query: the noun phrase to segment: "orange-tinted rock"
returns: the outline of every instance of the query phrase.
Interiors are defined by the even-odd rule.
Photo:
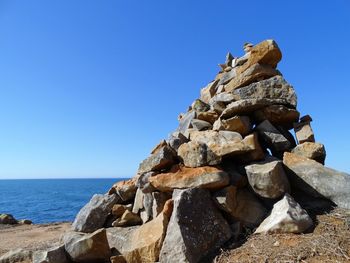
[[[109,194],[115,193],[124,201],[128,201],[134,198],[137,189],[136,184],[136,178],[132,178],[132,179],[116,182],[109,191]]]
[[[157,189],[161,191],[171,191],[175,189],[181,189],[195,187],[210,189],[218,189],[223,187],[229,184],[229,178],[228,174],[219,168],[207,166],[194,168],[180,167],[182,166],[176,166],[172,168],[171,172],[167,173],[159,174],[150,178],[149,179],[150,183]]]

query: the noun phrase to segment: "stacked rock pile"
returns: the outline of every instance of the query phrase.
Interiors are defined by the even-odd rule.
[[[168,139],[161,142],[152,150],[150,156],[141,163],[135,177],[129,180],[116,183],[106,195],[94,195],[91,200],[78,214],[73,224],[73,231],[65,234],[63,247],[37,254],[38,262],[54,262],[47,259],[49,255],[58,251],[66,253],[68,262],[147,262],[199,262],[231,240],[237,238],[243,229],[247,228],[259,233],[301,233],[311,228],[314,223],[304,208],[315,207],[325,203],[350,209],[350,176],[323,166],[326,154],[324,145],[316,142],[310,123],[313,119],[309,116],[300,117],[297,108],[297,97],[295,91],[276,68],[282,57],[281,51],[274,40],[267,40],[255,45],[245,44],[245,56],[237,58],[229,54],[214,80],[201,90],[200,98],[194,101],[186,113],[179,115],[179,126]]]

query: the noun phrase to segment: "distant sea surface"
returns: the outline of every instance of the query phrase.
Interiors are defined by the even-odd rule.
[[[124,179],[48,179],[26,180],[0,180],[0,213],[7,213],[11,214],[17,219],[28,219],[33,221],[33,223],[45,223],[67,221],[73,221],[79,210],[89,201],[93,194],[98,193],[102,194],[107,192],[114,183]]]

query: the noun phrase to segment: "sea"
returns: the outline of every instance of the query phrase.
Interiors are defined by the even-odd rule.
[[[76,215],[79,211],[91,198],[95,193],[103,194],[107,192],[113,184],[126,178],[119,178],[117,179],[41,179],[19,180],[0,180],[0,213],[12,214],[17,219],[28,219],[37,224],[60,222],[73,221]]]

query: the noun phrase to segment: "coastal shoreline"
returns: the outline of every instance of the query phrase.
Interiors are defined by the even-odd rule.
[[[60,244],[60,240],[62,235],[71,228],[71,222],[53,222],[55,223],[35,224],[28,225],[24,224],[16,224],[14,225],[0,224],[0,256],[11,250],[19,248],[33,251],[44,250],[49,248]]]

